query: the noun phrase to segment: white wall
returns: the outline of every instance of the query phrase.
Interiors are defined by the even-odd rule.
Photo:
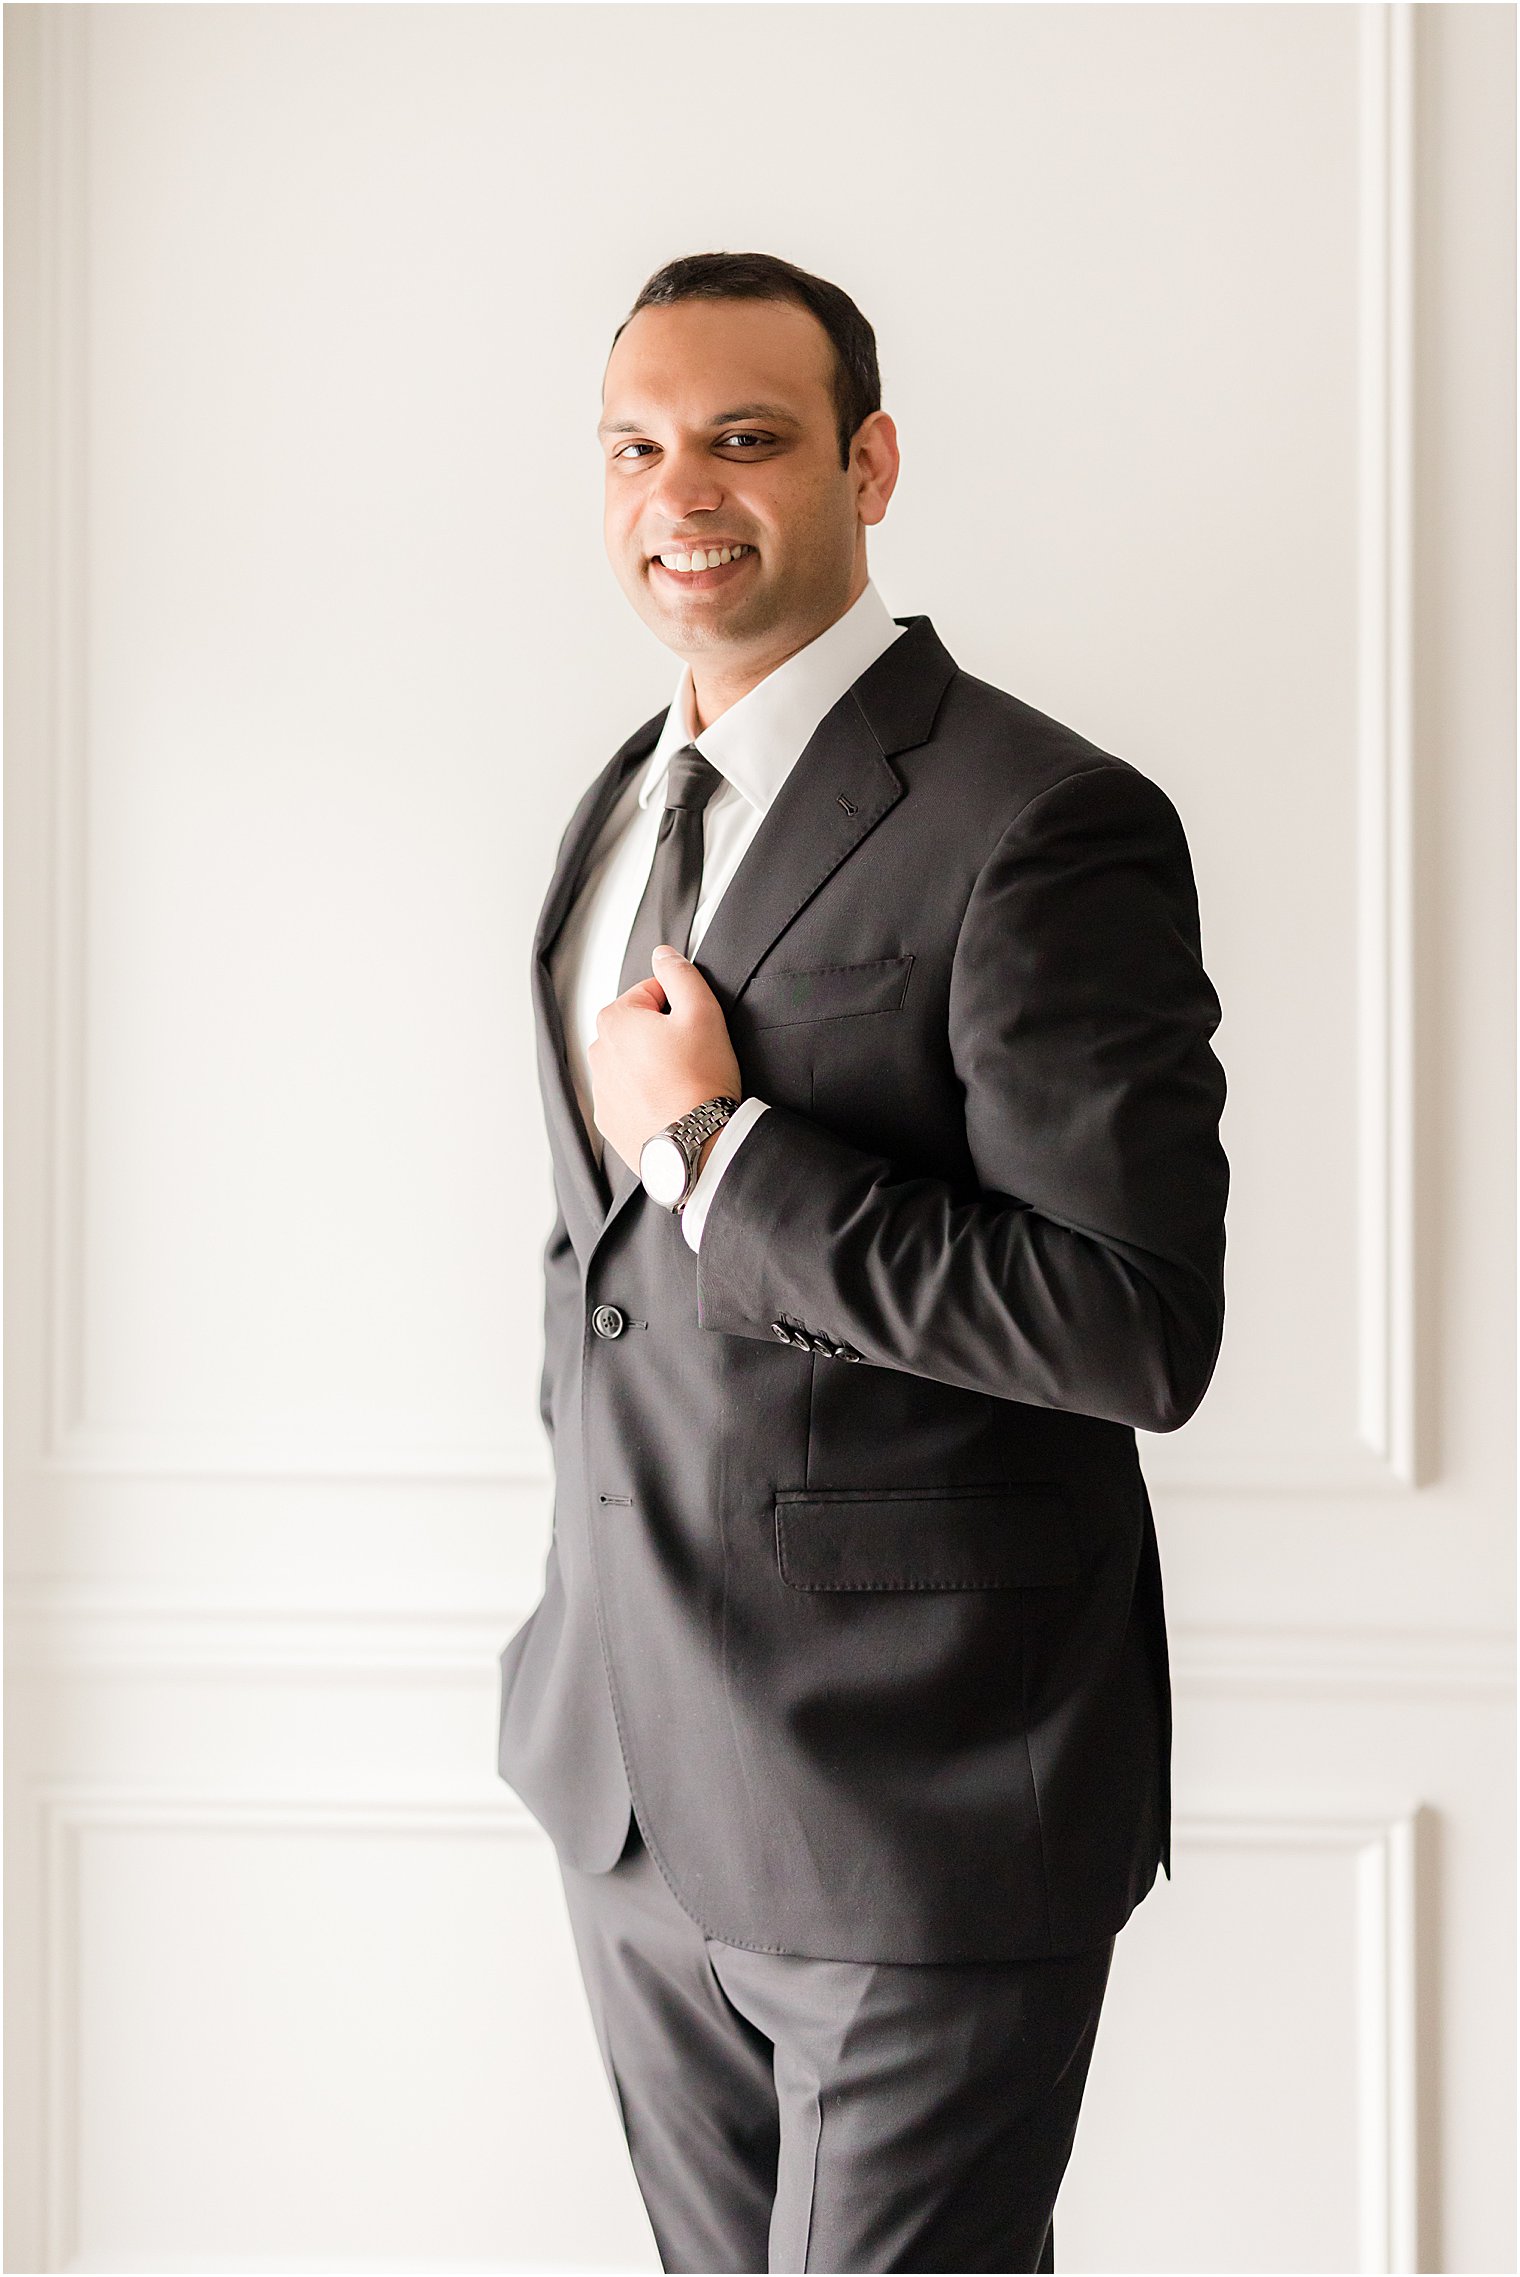
[[[1172,1884],[1125,1930],[1056,2228],[1066,2270],[1501,2269],[1512,2265],[1513,8],[1466,6],[105,6],[7,8],[8,2268],[657,2268],[584,2013],[550,1851],[494,1775],[496,1652],[536,1599],[550,1516],[539,1424],[540,1251],[551,1214],[526,985],[529,943],[572,804],[676,672],[625,607],[603,555],[593,428],[610,334],[651,269],[676,252],[772,249],[837,279],[876,325],[905,467],[872,570],[898,614],[928,611],[953,655],[1153,774],[1189,827],[1216,986],[1232,1177],[1226,1344],[1208,1400],[1176,1436],[1144,1447],[1159,1517],[1179,1719]]]

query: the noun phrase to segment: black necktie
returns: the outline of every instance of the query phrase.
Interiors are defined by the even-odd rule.
[[[667,777],[666,798],[650,874],[634,919],[622,966],[619,994],[652,975],[652,950],[664,941],[686,956],[699,893],[703,864],[705,807],[724,779],[720,772],[690,743],[671,755]]]
[[[650,874],[634,919],[623,962],[618,994],[624,993],[637,982],[652,977],[652,950],[664,941],[686,956],[704,867],[704,809],[725,778],[691,743],[672,754],[668,770],[665,803]],[[638,1181],[637,1170],[627,1167],[613,1149],[604,1148],[602,1168],[613,1200]]]

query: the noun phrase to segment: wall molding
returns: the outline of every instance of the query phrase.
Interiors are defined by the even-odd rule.
[[[81,1844],[91,1831],[309,1834],[336,1839],[377,1832],[412,1839],[501,1839],[547,1843],[548,1839],[504,1783],[493,1799],[435,1797],[379,1799],[292,1797],[239,1798],[165,1790],[58,1787],[40,1789],[42,1894],[41,1917],[43,2180],[44,2269],[58,2270],[76,2266],[78,2179],[78,2057],[81,2022],[78,1993],[79,1869]]]
[[[1276,1436],[1196,1456],[1169,1441],[1154,1462],[1158,1488],[1173,1494],[1403,1492],[1423,1482],[1417,1437],[1414,1258],[1412,898],[1412,4],[1358,10],[1358,518],[1355,1005],[1357,1046],[1356,1401],[1341,1444],[1284,1451]],[[86,303],[88,163],[85,111],[90,11],[50,8],[43,19],[43,246],[47,429],[41,439],[51,504],[44,575],[49,611],[47,716],[51,798],[49,963],[46,997],[51,1063],[45,1307],[48,1377],[40,1456],[48,1475],[128,1480],[456,1479],[511,1485],[541,1481],[544,1457],[529,1433],[445,1454],[268,1443],[104,1430],[89,1419],[84,1348],[89,909],[86,892],[89,802],[86,585],[88,352]]]
[[[7,1591],[6,1657],[13,1672],[156,1678],[173,1675],[240,1681],[251,1676],[321,1676],[337,1682],[371,1676],[474,1682],[494,1675],[499,1654],[538,1600],[501,1601],[489,1576],[477,1593],[451,1600],[314,1603],[118,1584],[18,1581]],[[1178,1624],[1169,1629],[1171,1676],[1175,1690],[1226,1696],[1314,1697],[1506,1698],[1515,1690],[1515,1638],[1501,1630]]]
[[[48,8],[39,21],[40,104],[39,165],[41,428],[39,447],[45,500],[39,580],[45,599],[43,708],[48,822],[46,897],[47,1142],[42,1152],[48,1185],[42,1208],[46,1227],[43,1450],[48,1455],[65,1449],[82,1404],[84,1084],[88,937],[86,764],[87,614],[87,136],[85,124],[87,11]]]
[[[231,1484],[266,1483],[355,1486],[397,1483],[428,1486],[541,1487],[553,1479],[544,1433],[535,1424],[489,1448],[425,1448],[381,1456],[373,1448],[333,1445],[304,1449],[288,1442],[242,1443],[224,1437],[197,1442],[189,1435],[156,1438],[147,1432],[112,1434],[95,1428],[74,1432],[33,1466],[38,1476],[50,1480]]]
[[[1416,1844],[1420,1805],[1407,1803],[1385,1808],[1351,1803],[1341,1810],[1326,1810],[1322,1803],[1268,1808],[1244,1800],[1238,1810],[1224,1800],[1210,1809],[1179,1807],[1174,1814],[1174,1849],[1309,1849],[1345,1854],[1355,1878],[1358,2268],[1364,2272],[1414,2272],[1419,2266],[1420,2200],[1416,2008]]]
[[[1318,1629],[1306,1626],[1259,1627],[1218,1625],[1174,1629],[1170,1647],[1172,1681],[1176,1691],[1218,1696],[1317,1697],[1360,1701],[1370,1697],[1432,1700],[1444,1697],[1513,1699],[1517,1650],[1513,1635],[1500,1631],[1369,1628]]]
[[[1174,1817],[1174,1854],[1192,1849],[1317,1850],[1344,1855],[1355,1878],[1358,2160],[1355,2180],[1362,2271],[1414,2271],[1419,2208],[1415,2052],[1415,1842],[1419,1806],[1264,1802],[1242,1795],[1180,1803]],[[42,2020],[45,2268],[70,2267],[77,2251],[79,1991],[79,1887],[82,1844],[92,1832],[309,1835],[340,1840],[353,1833],[394,1835],[404,1839],[549,1839],[504,1786],[499,1796],[357,1799],[348,1795],[238,1798],[172,1790],[55,1786],[35,1790],[41,1824]]]
[[[1422,1484],[1417,1432],[1414,1133],[1413,740],[1414,245],[1413,6],[1399,4],[1359,10],[1360,72],[1357,830],[1358,1430],[1361,1443],[1397,1483]]]

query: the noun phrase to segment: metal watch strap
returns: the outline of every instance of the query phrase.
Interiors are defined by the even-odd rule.
[[[725,1095],[715,1095],[667,1126],[667,1134],[681,1143],[688,1160],[688,1191],[676,1205],[678,1215],[683,1208],[695,1181],[691,1175],[705,1140],[723,1127],[740,1103],[738,1099]]]
[[[682,1139],[703,1140],[719,1129],[740,1104],[738,1099],[725,1095],[717,1095],[694,1108],[667,1127],[669,1135]]]

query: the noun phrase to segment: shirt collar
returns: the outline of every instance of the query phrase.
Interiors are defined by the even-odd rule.
[[[646,765],[637,797],[645,807],[663,790],[671,755],[691,742],[764,815],[823,718],[849,688],[906,629],[892,618],[873,583],[868,581],[861,594],[839,619],[781,664],[693,739],[688,732],[691,671],[684,664],[662,731]]]

